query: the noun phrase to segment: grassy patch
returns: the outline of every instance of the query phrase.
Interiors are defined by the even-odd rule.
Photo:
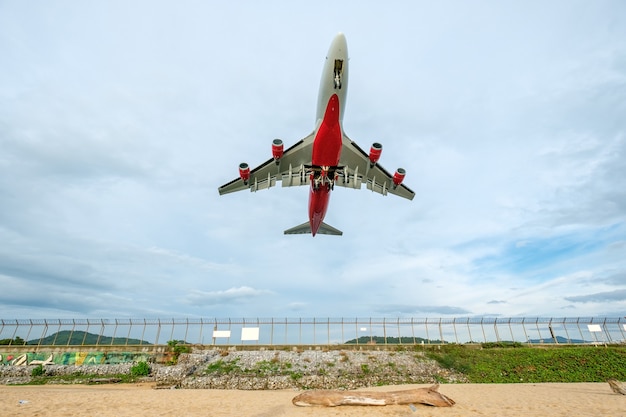
[[[231,361],[224,361],[220,359],[216,361],[209,364],[205,372],[206,374],[210,374],[223,375],[241,371],[241,367],[238,363],[240,358],[237,358]]]
[[[472,383],[554,382],[603,382],[611,378],[622,380],[626,379],[626,348],[618,347],[570,347],[548,348],[518,347],[512,348],[491,347],[487,349],[478,349],[458,345],[454,346],[443,346],[437,350],[431,350],[426,353],[428,357],[437,361],[442,366],[465,374]]]
[[[102,383],[132,383],[138,381],[139,377],[128,374],[120,374],[108,375],[104,378],[102,375],[73,373],[74,374],[62,375],[56,375],[52,376],[46,375],[34,376],[28,383],[15,385],[35,385],[58,384],[84,384],[86,385]]]

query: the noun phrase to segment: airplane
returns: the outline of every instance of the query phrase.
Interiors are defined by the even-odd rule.
[[[406,174],[406,169],[399,168],[392,175],[378,163],[382,150],[382,145],[377,142],[372,144],[368,154],[344,133],[342,124],[346,100],[348,83],[348,55],[346,37],[342,32],[334,37],[324,63],[318,98],[315,128],[310,134],[286,150],[281,139],[274,139],[272,143],[272,158],[252,170],[246,162],[239,164],[239,177],[218,188],[220,195],[247,189],[253,192],[275,186],[277,181],[281,181],[283,187],[310,185],[309,202],[309,221],[284,231],[284,234],[309,234],[343,235],[341,231],[323,222],[329,204],[330,192],[337,186],[359,190],[364,182],[368,189],[383,195],[392,194],[412,200],[416,194],[402,183]]]

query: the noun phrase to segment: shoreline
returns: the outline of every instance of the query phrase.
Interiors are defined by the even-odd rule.
[[[156,389],[156,383],[134,383],[130,384],[17,386],[0,385],[3,414],[14,416],[71,416],[84,417],[96,415],[105,417],[124,416],[207,416],[224,417],[247,416],[262,417],[285,416],[343,416],[347,417],[368,416],[444,416],[449,417],[494,416],[526,417],[531,416],[553,417],[568,416],[623,416],[626,409],[626,396],[613,393],[608,383],[585,383],[441,384],[439,391],[453,399],[456,403],[452,408],[441,408],[418,405],[411,407],[403,405],[377,406],[295,407],[290,401],[304,390],[294,389],[271,390]],[[411,384],[368,388],[363,390],[383,392],[424,387],[428,384]]]

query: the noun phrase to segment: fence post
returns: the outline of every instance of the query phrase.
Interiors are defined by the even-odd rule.
[[[125,342],[125,346],[128,346],[128,344],[130,337],[132,326],[132,319],[129,319],[128,322],[129,327],[127,335]]]
[[[344,319],[342,316],[341,321],[341,344],[345,343],[344,328]]]
[[[486,336],[484,328],[484,318],[481,318],[480,324],[483,336],[484,343],[485,342],[487,342]]]
[[[494,320],[494,330],[496,337],[496,341],[499,342],[501,341],[501,339],[499,335],[498,327],[497,326],[498,320],[496,317]]]
[[[42,334],[39,339],[37,346],[37,348],[39,348],[43,339],[47,333],[48,327],[47,319],[44,319],[44,322]]]
[[[581,340],[585,341],[584,340],[584,336],[580,327],[580,317],[578,317],[576,322],[577,326],[578,329],[580,334]]]
[[[172,324],[170,336],[168,340],[171,341],[175,340],[174,339],[174,330],[175,320],[173,317],[172,320],[171,324]]]
[[[562,322],[565,333],[567,338],[567,342],[570,343],[571,343],[571,339],[569,335],[569,332],[567,328],[567,323],[565,318],[563,318],[563,322]]]
[[[538,324],[539,318],[537,317],[535,322],[539,337],[539,340],[541,344],[545,343],[542,341],[544,340],[541,334],[541,332]]]
[[[140,346],[144,345],[143,344],[145,332],[147,323],[146,324],[146,319],[143,320],[144,324],[142,331],[142,334],[140,342]]]
[[[398,316],[397,321],[398,339],[398,344],[401,345],[403,344],[402,339],[402,337],[400,327],[400,319]]]
[[[54,336],[54,338],[52,344],[52,345],[56,345],[56,341],[61,328],[61,321],[62,320],[58,319],[58,324],[57,331]]]
[[[555,343],[556,344],[558,344],[558,339],[557,339],[552,326],[552,318],[550,318],[548,325],[549,331],[551,336]]]
[[[529,337],[528,336],[525,325],[525,318],[523,318],[522,321],[522,327],[524,332],[525,338],[525,342],[530,345],[531,345],[531,342]]]
[[[327,345],[330,345],[330,317],[328,317],[327,328]]]
[[[387,343],[387,339],[386,324],[386,320],[387,319],[383,318],[383,330],[384,344],[386,347]]]
[[[626,336],[625,335],[624,330],[626,330],[626,324],[621,323],[621,318],[618,318],[617,323],[618,328],[620,331],[622,338],[622,340],[626,340]]]
[[[440,344],[442,344],[444,343],[444,339],[442,329],[442,320],[440,317],[438,325],[440,337]]]
[[[612,341],[609,330],[608,332],[606,326],[606,317],[605,317],[602,325],[603,331],[606,335],[606,339],[608,343],[611,343]]]
[[[157,346],[159,343],[159,341],[161,329],[161,323],[160,319],[157,319],[157,331],[155,343]]]
[[[116,334],[118,326],[118,319],[114,319],[115,323],[114,327],[113,336],[112,336],[110,345],[113,346],[115,339]]]
[[[70,333],[66,346],[69,346],[71,344],[71,340],[75,329],[75,319],[72,319],[72,328],[70,332]]]

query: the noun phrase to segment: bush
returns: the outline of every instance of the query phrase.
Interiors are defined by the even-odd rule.
[[[135,365],[130,368],[131,376],[136,377],[145,376],[149,375],[151,371],[149,366],[146,362],[142,361],[140,361]]]
[[[171,340],[167,342],[170,352],[173,352],[173,358],[168,364],[172,365],[176,364],[181,353],[191,353],[191,347],[187,345],[186,341],[180,340]]]
[[[43,376],[45,372],[45,371],[42,364],[39,365],[32,369],[31,374],[32,377],[36,377]]]

